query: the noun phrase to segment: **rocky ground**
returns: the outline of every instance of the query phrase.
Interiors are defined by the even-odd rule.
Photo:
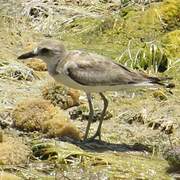
[[[95,0],[89,1],[83,0],[79,1],[75,0],[64,1],[56,0],[40,1],[24,0],[16,2],[10,0],[1,2],[0,9],[0,130],[0,179],[108,179],[180,179],[179,171],[180,167],[180,99],[179,75],[180,71],[180,41],[179,37],[180,18],[179,14],[180,4],[177,0],[165,0],[161,2],[143,1],[139,2],[133,1],[103,1]],[[142,70],[149,74],[159,76],[172,76],[176,87],[170,91],[161,88],[155,89],[141,89],[116,92],[107,92],[106,95],[109,101],[109,107],[103,124],[102,133],[103,145],[96,141],[84,144],[80,141],[83,137],[87,123],[88,105],[84,93],[56,84],[46,71],[46,66],[42,61],[35,59],[24,62],[17,60],[17,56],[33,48],[40,40],[45,38],[59,39],[63,41],[68,49],[83,49],[87,51],[94,52],[110,57],[115,61],[122,63],[131,68]],[[98,95],[94,94],[93,100],[96,113],[91,130],[92,135],[96,130],[102,102]]]

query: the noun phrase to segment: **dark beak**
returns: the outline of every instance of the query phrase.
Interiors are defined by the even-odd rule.
[[[36,54],[32,51],[27,53],[26,53],[19,56],[17,59],[25,59],[32,58],[37,56],[37,54]]]

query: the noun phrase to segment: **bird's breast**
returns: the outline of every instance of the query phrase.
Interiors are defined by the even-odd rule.
[[[82,89],[81,85],[74,81],[68,76],[65,74],[61,73],[57,73],[57,74],[50,75],[54,78],[55,81],[71,88],[78,89]]]

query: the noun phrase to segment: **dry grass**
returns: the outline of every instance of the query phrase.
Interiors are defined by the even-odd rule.
[[[27,162],[30,152],[28,148],[21,140],[16,137],[15,138],[5,134],[3,136],[3,140],[0,144],[0,164],[4,165],[8,165],[23,164]]]
[[[77,128],[73,125],[64,113],[63,111],[58,109],[58,107],[54,107],[49,101],[41,99],[35,99],[33,100],[31,99],[27,101],[19,104],[18,104],[12,113],[12,119],[13,117],[15,127],[27,131],[35,131],[37,130],[47,134],[51,137],[60,137],[67,136],[76,139],[80,139],[80,133]]]
[[[24,80],[28,81],[32,81],[37,77],[33,70],[29,68],[22,64],[20,64],[16,62],[12,62],[11,64],[7,64],[7,65],[0,66],[0,78],[9,79]]]
[[[62,108],[63,109],[67,109],[67,108],[79,105],[79,95],[80,97],[79,91],[72,89],[68,89],[61,85],[58,85],[54,83],[53,83],[46,85],[42,90],[42,94],[44,98],[44,99],[52,101],[51,102],[51,103]]]
[[[5,172],[0,172],[0,180],[21,180],[23,179],[13,174]]]
[[[47,70],[47,66],[46,65],[42,60],[37,59],[33,59],[28,61],[25,63],[29,68],[30,68],[36,71],[46,71]]]

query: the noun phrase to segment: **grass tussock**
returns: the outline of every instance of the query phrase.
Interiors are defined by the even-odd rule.
[[[37,59],[33,59],[25,63],[28,67],[36,71],[46,71],[47,70],[47,66],[46,65],[42,60]]]
[[[4,141],[0,142],[0,165],[12,165],[23,164],[27,162],[28,158],[30,152],[28,148],[20,139],[9,136],[5,134],[3,136],[3,140]]]
[[[54,137],[60,137],[67,136],[76,139],[80,139],[80,133],[77,128],[73,125],[67,117],[62,110],[60,110],[48,101],[47,100],[39,99],[31,100],[33,99],[29,100],[29,101],[18,104],[12,113],[12,119],[13,117],[15,127],[27,131],[40,131],[49,135],[47,136]]]
[[[58,85],[54,83],[50,84],[49,84],[42,89],[42,94],[44,98],[44,99],[52,101],[51,102],[51,103],[62,108],[63,109],[67,109],[71,107],[79,105],[79,95],[80,97],[79,91],[72,89],[68,89],[61,85]]]
[[[102,165],[107,165],[109,164],[108,159],[107,161],[105,157],[102,157],[97,154],[89,153],[91,152],[84,151],[78,147],[74,145],[63,142],[57,143],[56,144],[48,142],[44,143],[45,142],[38,142],[34,144],[32,148],[34,156],[39,157],[44,160],[48,159],[49,160],[55,160],[59,163],[64,164],[71,164],[78,163],[78,161],[86,166],[89,165],[95,166]]]
[[[5,172],[0,172],[0,180],[21,180],[23,179],[13,174]]]

